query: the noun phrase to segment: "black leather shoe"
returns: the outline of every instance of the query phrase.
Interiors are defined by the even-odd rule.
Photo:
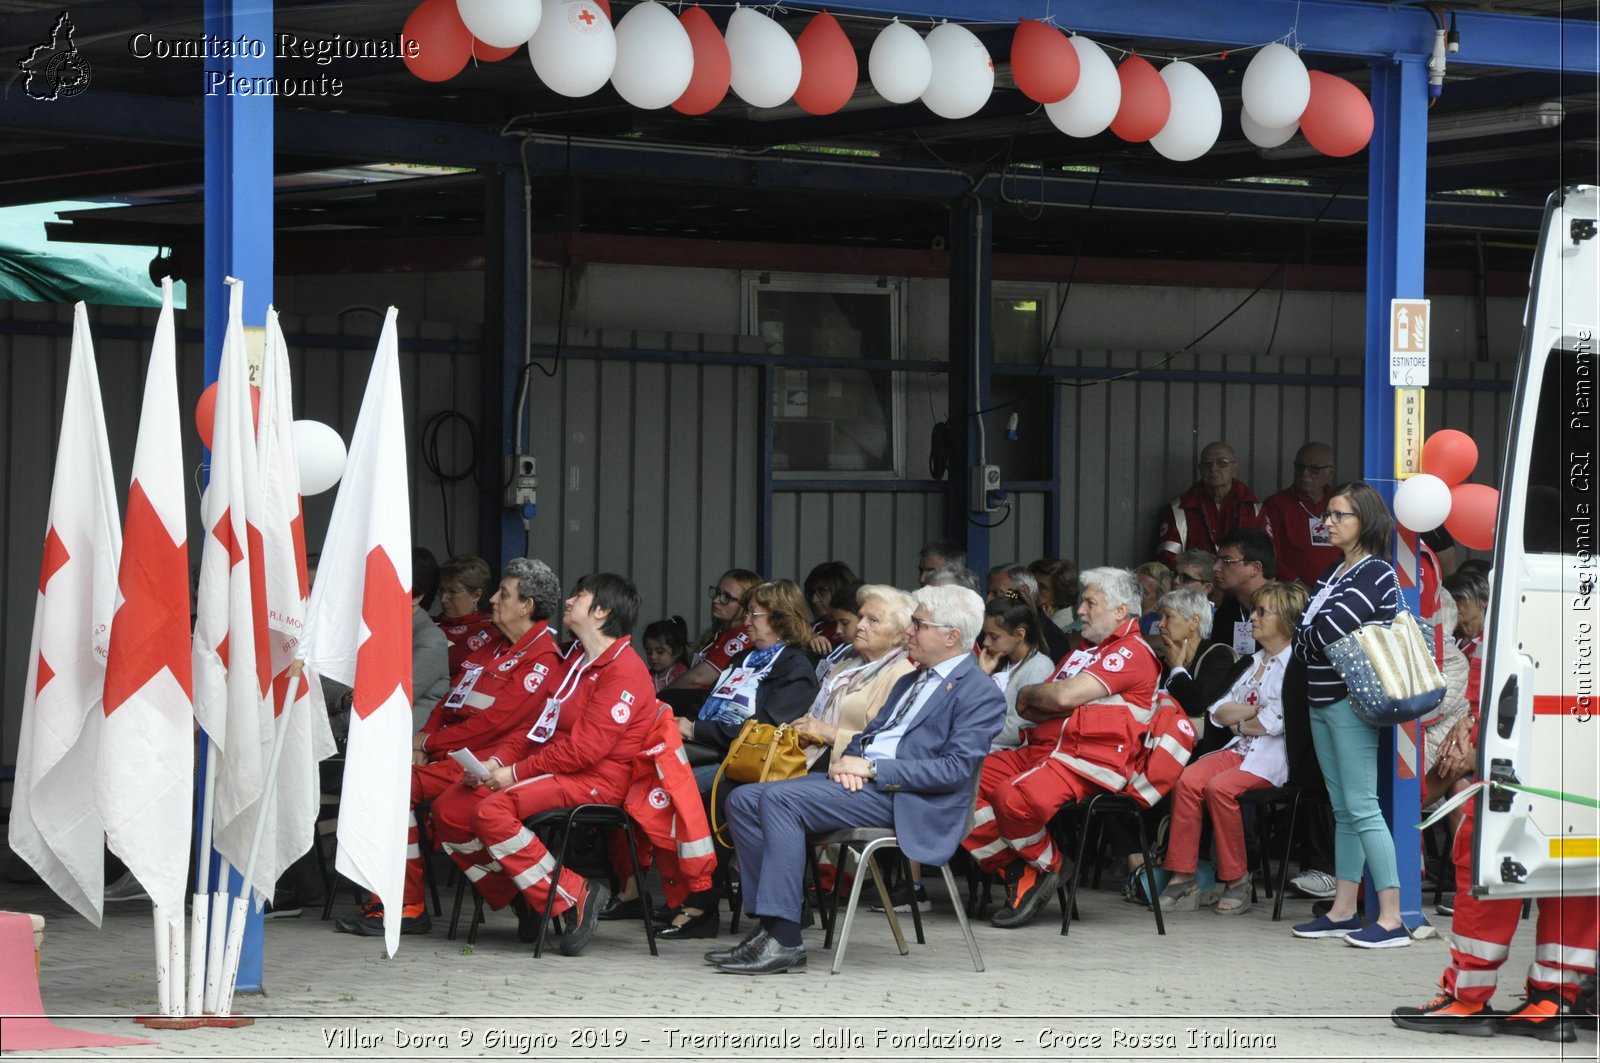
[[[767,936],[765,929],[758,921],[755,926],[741,942],[731,948],[707,951],[704,955],[706,962],[717,965],[737,960],[746,959],[760,949],[762,943]]]
[[[380,907],[370,913],[354,917],[339,918],[335,923],[335,929],[340,932],[368,936],[381,937],[385,935],[383,909]],[[430,933],[431,927],[431,917],[424,907],[420,913],[413,917],[402,917],[400,931],[401,935],[417,935]]]
[[[560,942],[560,950],[563,955],[576,957],[592,940],[597,929],[598,915],[610,898],[610,888],[603,882],[591,880],[587,884],[585,891],[576,904],[565,913],[567,924]]]
[[[784,947],[767,934],[759,948],[752,951],[747,958],[736,958],[718,965],[718,970],[723,973],[746,975],[763,975],[787,973],[791,971],[803,972],[807,965],[807,953],[803,944],[795,947]]]
[[[642,899],[637,897],[625,900],[614,896],[611,901],[599,912],[598,919],[606,921],[643,919],[643,904]]]
[[[708,909],[696,915],[687,917],[684,923],[671,923],[656,930],[657,939],[673,940],[706,938],[716,938],[720,931],[720,913],[714,909]],[[683,917],[680,912],[679,918]]]

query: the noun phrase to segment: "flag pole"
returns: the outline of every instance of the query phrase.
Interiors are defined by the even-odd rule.
[[[152,905],[152,912],[155,944],[156,966],[157,999],[158,1013],[169,1017],[177,1014],[174,1005],[171,977],[171,952],[170,929],[160,905]]]
[[[216,779],[216,750],[210,746],[209,736],[204,736],[207,746],[205,782],[202,801],[201,833],[196,854],[196,890],[192,904],[186,1008],[188,1015],[203,1015],[203,993],[205,984],[206,954],[209,920],[210,871]]]
[[[263,796],[259,804],[251,845],[243,872],[241,895],[235,898],[227,936],[222,975],[215,1012],[219,1016],[230,1016],[232,1000],[237,979],[248,905],[252,892],[252,884],[267,823],[270,819],[275,798],[275,784],[282,756],[291,713],[295,704],[304,666],[304,660],[296,659],[289,669],[289,681],[286,687],[283,706],[277,717],[273,748],[265,780]]]
[[[231,863],[219,854],[218,880],[211,895],[211,907],[208,943],[205,962],[204,1000],[206,1013],[215,1014],[217,998],[219,993],[226,936],[230,891],[230,880],[233,870]]]

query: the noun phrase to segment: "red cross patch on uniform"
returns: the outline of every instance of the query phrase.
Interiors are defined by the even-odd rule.
[[[531,693],[535,693],[542,684],[544,677],[542,670],[537,667],[524,676],[523,684],[527,692]]]
[[[631,706],[624,702],[619,700],[611,709],[611,717],[619,724],[626,724],[631,717]]]
[[[490,640],[490,634],[486,631],[481,631],[472,635],[468,640],[468,644],[471,649],[476,650],[487,644]]]
[[[1125,659],[1119,655],[1114,654],[1105,658],[1101,665],[1105,671],[1112,672],[1120,672],[1123,668],[1125,664]]]
[[[657,787],[651,790],[648,795],[648,801],[651,806],[658,810],[664,809],[669,806],[671,802],[671,798],[663,788]]]

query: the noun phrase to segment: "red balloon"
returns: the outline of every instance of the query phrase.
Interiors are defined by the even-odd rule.
[[[1424,444],[1422,454],[1422,468],[1424,472],[1436,476],[1452,487],[1464,481],[1472,472],[1478,459],[1479,453],[1475,442],[1464,433],[1453,429],[1444,429],[1429,435]]]
[[[424,0],[407,19],[401,32],[402,49],[415,42],[417,54],[413,57],[403,51],[403,60],[408,69],[420,79],[432,82],[444,82],[460,73],[472,56],[474,38],[460,18],[455,0]]]
[[[1064,34],[1055,28],[1039,21],[1025,19],[1020,21],[1013,38],[1010,59],[1013,78],[1019,90],[1030,99],[1045,104],[1058,102],[1070,94],[1077,85],[1080,71],[1078,53]]]
[[[694,54],[694,67],[689,87],[671,106],[680,113],[693,116],[705,114],[719,105],[727,94],[731,79],[731,62],[725,39],[708,14],[696,4],[681,14],[680,21],[690,38]]]
[[[1344,157],[1352,155],[1366,147],[1374,129],[1374,118],[1370,102],[1360,89],[1345,79],[1314,70],[1310,72],[1310,98],[1300,121],[1300,129],[1310,144],[1323,154],[1333,157]]]
[[[1451,511],[1445,522],[1445,528],[1456,541],[1471,549],[1488,551],[1493,548],[1495,538],[1499,492],[1494,488],[1484,484],[1457,484],[1451,490]]]
[[[478,62],[497,62],[507,58],[523,49],[526,44],[521,44],[509,47],[496,47],[474,38],[471,43],[471,56]]]
[[[1139,55],[1133,54],[1118,67],[1118,75],[1121,86],[1121,102],[1118,112],[1110,124],[1111,131],[1126,141],[1134,143],[1146,142],[1164,127],[1170,115],[1171,107],[1170,91],[1157,70]]]
[[[859,70],[854,49],[839,23],[830,13],[823,11],[810,20],[796,41],[802,64],[802,75],[793,97],[795,103],[810,114],[825,115],[837,112],[851,97],[856,88]]]
[[[211,449],[214,425],[217,389],[218,385],[214,380],[203,392],[197,403],[195,414],[196,425],[200,439],[207,449]],[[259,386],[250,385],[253,427],[258,429],[261,397]]]

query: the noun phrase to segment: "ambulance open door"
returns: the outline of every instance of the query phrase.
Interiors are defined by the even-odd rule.
[[[1480,709],[1478,777],[1540,791],[1491,787],[1475,796],[1477,822],[1472,873],[1476,895],[1506,897],[1591,893],[1600,890],[1600,812],[1590,804],[1600,792],[1600,574],[1596,556],[1600,514],[1596,403],[1600,390],[1596,356],[1600,199],[1595,186],[1573,186],[1553,194],[1547,207],[1532,276],[1503,472]]]

